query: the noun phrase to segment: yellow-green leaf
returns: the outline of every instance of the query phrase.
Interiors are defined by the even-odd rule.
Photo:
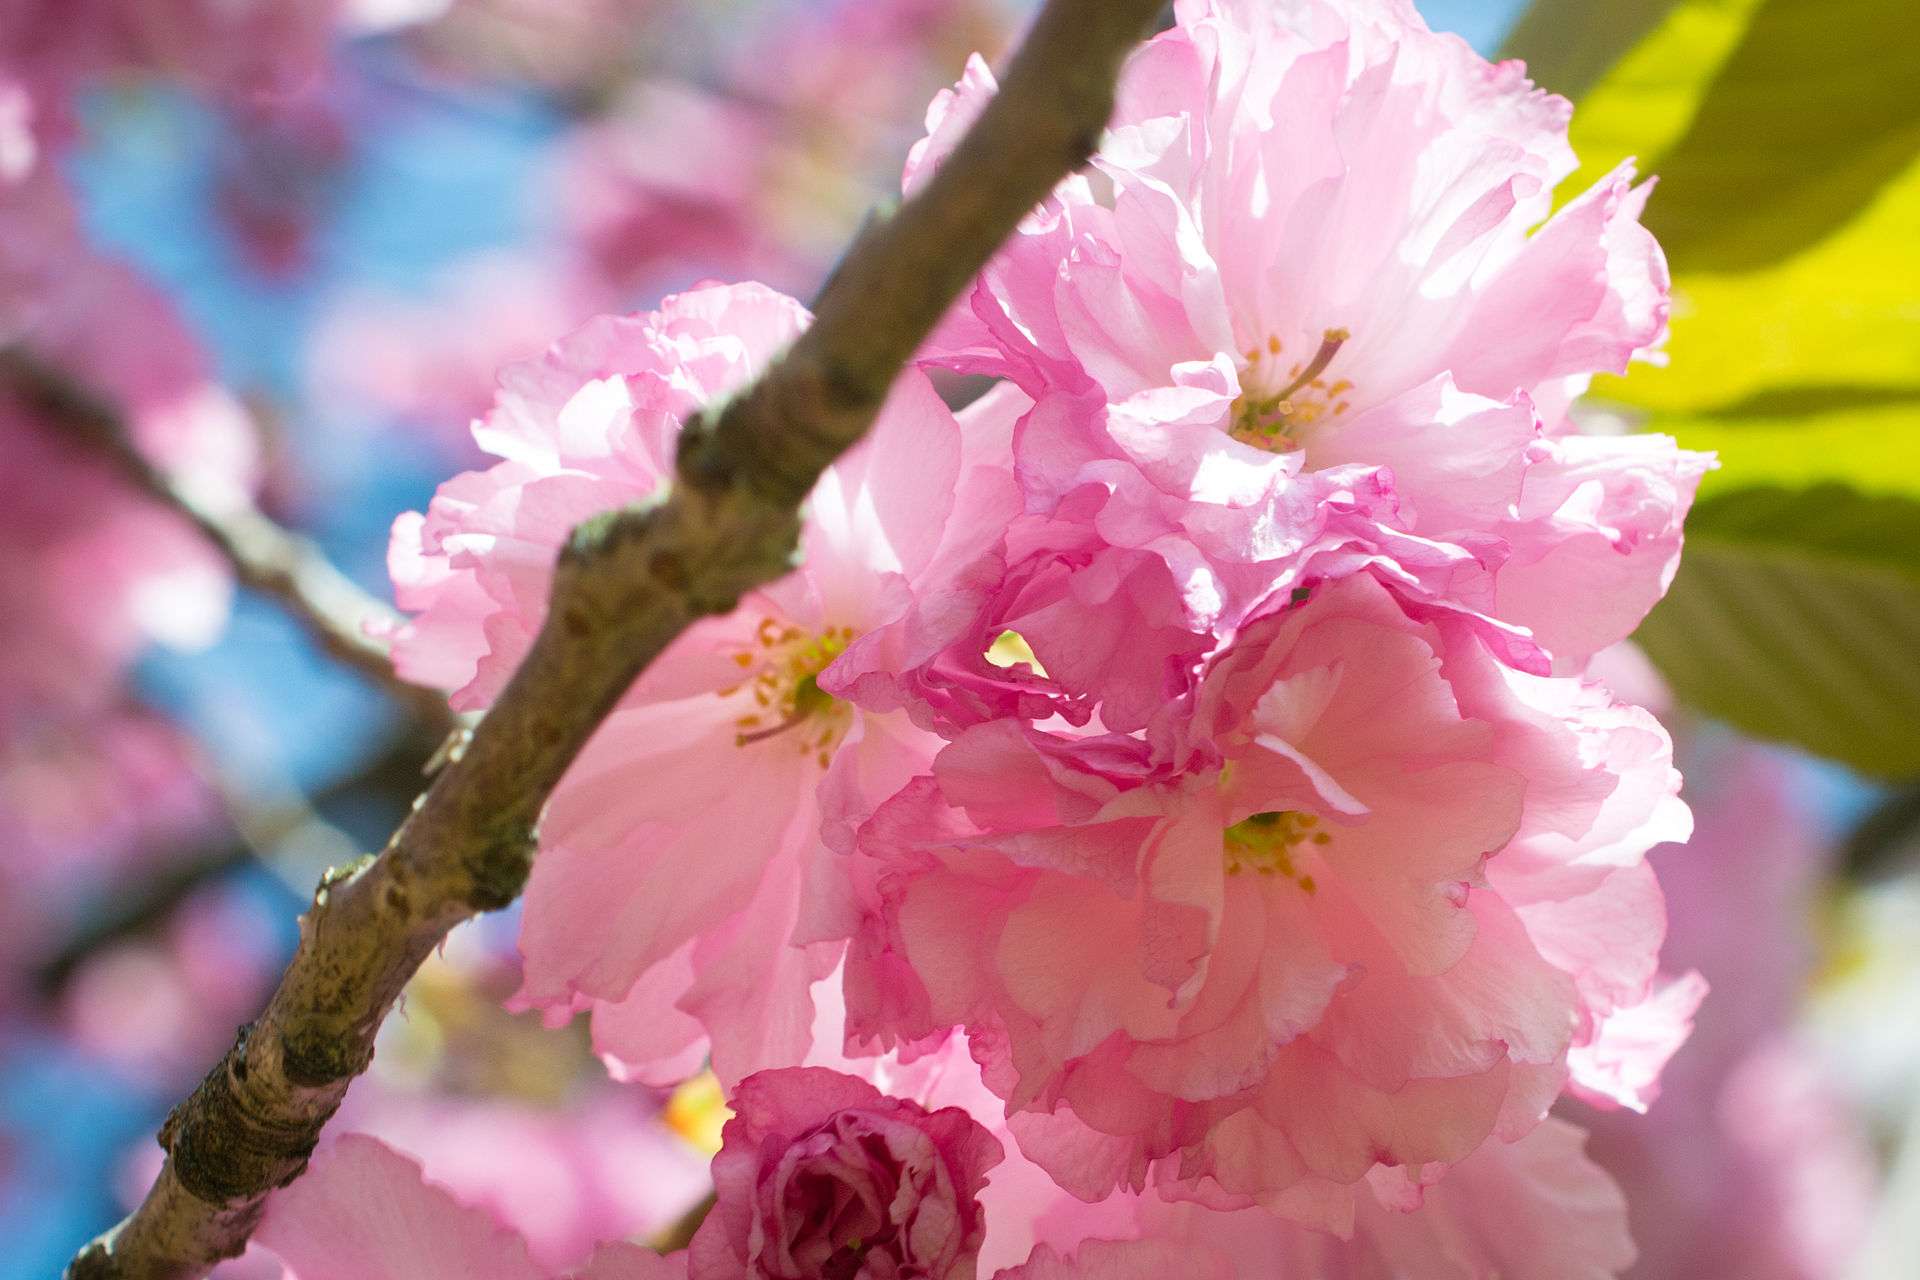
[[[1648,428],[1677,436],[1689,447],[1717,452],[1723,467],[1706,478],[1701,492],[1711,495],[1754,484],[1802,485],[1825,481],[1846,483],[1863,492],[1920,498],[1920,390],[1892,395],[1874,388],[1809,384],[1785,392],[1756,398],[1723,413],[1650,418]]]
[[[1530,78],[1538,85],[1570,98],[1582,95],[1614,65],[1618,59],[1658,26],[1678,0],[1544,0],[1529,7],[1512,29],[1498,54],[1502,59],[1519,58],[1526,63]]]
[[[1669,412],[1721,408],[1755,395],[1803,384],[1843,385],[1891,390],[1920,388],[1920,270],[1916,270],[1915,243],[1920,231],[1920,165],[1883,190],[1846,229],[1809,250],[1763,271],[1733,274],[1681,273],[1676,278],[1672,331],[1666,368],[1639,367],[1626,380],[1602,379],[1594,390],[1603,397]]]
[[[1911,68],[1911,0],[1684,0],[1579,103],[1572,132],[1586,168],[1567,187],[1575,191],[1629,153],[1641,156],[1662,179],[1646,215],[1668,250],[1675,274],[1673,330],[1667,368],[1638,368],[1628,380],[1601,379],[1595,394],[1669,415],[1722,411],[1748,398],[1806,384],[1895,392],[1920,386],[1920,301],[1914,243],[1920,215],[1920,76]],[[1549,12],[1584,9],[1585,0],[1542,0],[1538,21]],[[1883,419],[1875,427],[1912,431]]]
[[[1714,77],[1684,135],[1658,162],[1666,192],[1647,218],[1677,266],[1686,272],[1751,270],[1798,252],[1844,226],[1884,185],[1912,164],[1920,145],[1920,70],[1914,62],[1914,0],[1764,0]]]
[[[1708,87],[1737,46],[1760,0],[1688,0],[1673,7],[1648,37],[1619,60],[1592,91],[1579,96],[1570,134],[1582,167],[1560,190],[1562,200],[1571,198],[1630,157],[1639,157],[1643,169],[1678,143],[1695,117]],[[1539,0],[1527,21],[1549,23],[1574,0]],[[1560,90],[1552,80],[1536,78],[1545,88]]]

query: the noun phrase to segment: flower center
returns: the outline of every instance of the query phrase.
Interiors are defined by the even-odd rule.
[[[1345,378],[1329,383],[1323,376],[1351,334],[1344,327],[1325,330],[1319,350],[1303,365],[1295,362],[1285,371],[1285,382],[1278,391],[1262,394],[1256,385],[1277,378],[1282,345],[1277,338],[1270,338],[1265,349],[1254,347],[1245,354],[1249,365],[1244,376],[1247,388],[1235,402],[1229,433],[1241,442],[1274,452],[1283,452],[1302,446],[1304,433],[1322,418],[1344,414],[1350,406],[1345,396],[1353,390],[1353,384]]]
[[[866,1256],[867,1248],[859,1238],[854,1238],[834,1252],[823,1265],[821,1273],[822,1280],[857,1280]]]
[[[1301,872],[1296,866],[1294,851],[1303,844],[1326,845],[1332,837],[1318,828],[1319,820],[1316,815],[1297,811],[1268,811],[1255,814],[1227,828],[1223,834],[1223,849],[1227,874],[1234,875],[1250,872],[1265,876],[1279,875],[1291,880],[1308,893],[1314,893],[1316,886],[1312,876]]]
[[[1004,670],[1024,663],[1037,677],[1046,678],[1047,671],[1025,638],[1018,631],[1006,630],[1001,632],[984,653],[987,663]]]
[[[742,684],[722,691],[722,696],[750,696],[754,709],[736,718],[736,745],[743,747],[798,730],[795,741],[802,755],[814,755],[823,769],[851,721],[851,708],[824,691],[818,685],[818,675],[848,648],[855,635],[849,627],[830,627],[815,635],[764,616],[755,632],[753,645],[734,653],[734,662],[753,673]]]

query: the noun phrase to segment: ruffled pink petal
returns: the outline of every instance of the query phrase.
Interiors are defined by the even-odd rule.
[[[543,823],[543,846],[528,886],[520,943],[526,962],[522,999],[535,1005],[563,999],[576,991],[612,1001],[623,997],[641,973],[690,939],[747,907],[770,861],[791,856],[791,842],[803,839],[817,767],[774,738],[745,752],[734,745],[734,726],[694,702],[618,711],[608,719],[556,793]],[[646,785],[635,785],[638,767]]]
[[[484,1211],[464,1206],[443,1189],[424,1181],[419,1164],[367,1136],[348,1134],[315,1155],[304,1175],[273,1196],[254,1238],[280,1258],[296,1280],[330,1280],[345,1276],[368,1280],[548,1280],[529,1258],[525,1243]]]
[[[1511,546],[1511,558],[1501,571],[1497,587],[1499,615],[1530,628],[1566,671],[1577,671],[1593,654],[1625,638],[1665,593],[1679,564],[1682,525],[1703,475],[1715,465],[1709,456],[1681,449],[1667,436],[1638,435],[1626,437],[1565,436],[1539,444],[1514,515],[1496,527]]]
[[[1588,1042],[1578,1046],[1569,1054],[1573,1091],[1590,1101],[1645,1112],[1657,1096],[1660,1073],[1691,1032],[1693,1015],[1707,994],[1707,982],[1696,973],[1690,973],[1657,986],[1639,1003],[1616,1010],[1602,1022]]]
[[[1611,1177],[1583,1153],[1586,1134],[1563,1121],[1548,1120],[1519,1142],[1489,1144],[1432,1185],[1416,1189],[1404,1212],[1380,1203],[1364,1205],[1359,1228],[1371,1248],[1395,1273],[1447,1280],[1486,1280],[1494,1276],[1528,1280],[1611,1280],[1632,1263],[1636,1254],[1627,1229],[1625,1198]]]
[[[1232,1275],[1224,1257],[1209,1248],[1147,1240],[1111,1241],[1089,1240],[1065,1258],[1048,1246],[1040,1246],[1026,1263],[994,1273],[996,1280],[1155,1280],[1174,1275],[1205,1280],[1225,1280]]]

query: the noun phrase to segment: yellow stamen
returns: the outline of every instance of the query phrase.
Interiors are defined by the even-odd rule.
[[[1044,678],[1047,674],[1045,668],[1024,637],[1016,631],[1006,630],[1001,633],[988,648],[984,656],[989,664],[1005,669],[1025,663],[1036,675]]]
[[[754,644],[733,657],[742,667],[756,668],[744,689],[750,689],[753,704],[766,710],[763,714],[747,714],[736,719],[736,745],[743,747],[770,739],[811,722],[818,726],[818,732],[803,733],[795,740],[802,754],[815,757],[823,767],[831,760],[831,749],[845,732],[852,712],[819,687],[818,677],[855,639],[850,627],[830,627],[817,635],[764,617],[753,631]]]
[[[1274,451],[1284,451],[1300,446],[1300,433],[1324,416],[1345,414],[1351,403],[1342,397],[1354,389],[1352,381],[1342,378],[1328,385],[1322,377],[1344,344],[1352,338],[1349,330],[1335,327],[1325,330],[1320,347],[1304,366],[1297,364],[1287,371],[1288,383],[1277,392],[1261,395],[1249,390],[1235,404],[1230,434],[1243,442]],[[1249,351],[1249,375],[1258,362],[1259,350]],[[1281,348],[1278,338],[1269,338],[1268,350],[1277,355]]]
[[[1316,831],[1320,821],[1315,814],[1296,811],[1268,811],[1255,814],[1226,829],[1223,835],[1223,851],[1228,875],[1238,875],[1249,871],[1264,876],[1279,875],[1295,882],[1304,891],[1312,895],[1316,888],[1313,877],[1300,871],[1294,862],[1294,852],[1301,844],[1326,845],[1331,839],[1325,831]]]

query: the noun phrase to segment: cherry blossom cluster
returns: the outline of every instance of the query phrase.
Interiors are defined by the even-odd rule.
[[[1090,171],[1061,185],[961,299],[861,443],[812,492],[795,572],[689,631],[633,685],[552,799],[521,922],[522,1007],[591,1018],[595,1047],[617,1078],[671,1085],[711,1064],[736,1111],[714,1166],[718,1203],[682,1255],[612,1248],[585,1275],[726,1277],[1609,1276],[1632,1261],[1622,1197],[1551,1108],[1561,1096],[1644,1109],[1705,988],[1659,975],[1665,908],[1644,854],[1690,833],[1668,737],[1653,715],[1612,695],[1594,663],[1658,601],[1677,566],[1683,517],[1709,460],[1662,438],[1582,435],[1569,409],[1588,379],[1658,351],[1668,280],[1629,168],[1555,208],[1555,186],[1573,170],[1565,103],[1423,25],[1406,0],[1188,0],[1126,68],[1117,115]],[[401,671],[478,710],[495,698],[542,624],[557,548],[581,519],[664,491],[684,425],[760,372],[809,321],[801,305],[759,285],[701,286],[640,315],[599,318],[506,373],[474,437],[499,463],[455,478],[395,528],[390,567],[411,622],[394,637]],[[388,1201],[390,1225],[444,1197],[392,1152],[342,1143],[271,1208],[262,1239],[289,1261],[356,1188]],[[982,61],[934,104],[904,180],[916,190],[995,89]],[[471,1275],[543,1275],[488,1222],[443,1209],[437,1230]],[[953,374],[993,380],[955,412]]]

